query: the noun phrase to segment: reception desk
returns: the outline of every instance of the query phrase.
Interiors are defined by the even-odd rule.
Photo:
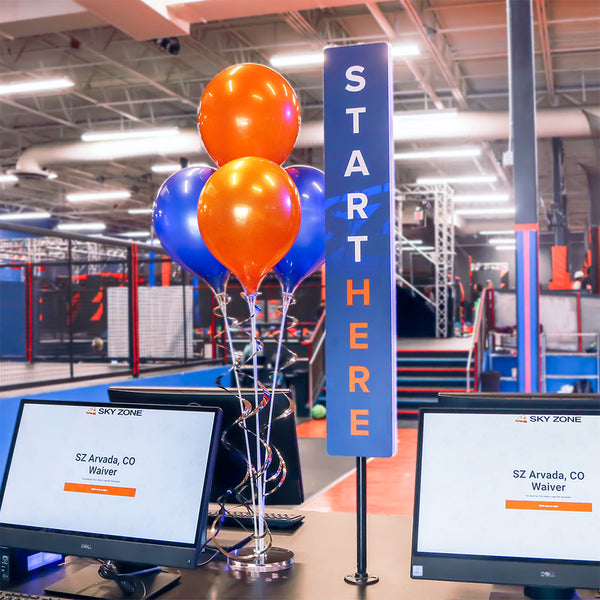
[[[483,584],[413,580],[409,577],[412,517],[376,515],[368,516],[368,573],[380,577],[379,583],[363,588],[346,584],[343,579],[345,575],[354,573],[356,566],[355,514],[346,513],[329,513],[309,512],[301,528],[292,533],[274,535],[274,545],[293,550],[296,563],[291,569],[271,575],[255,577],[230,571],[224,560],[216,560],[196,570],[181,570],[182,576],[178,584],[159,597],[164,599],[237,600],[486,600],[519,600],[523,598],[520,588],[499,587]],[[49,571],[12,589],[30,593],[43,593],[44,586],[62,577],[65,569],[76,570],[89,565],[89,560],[69,559],[66,566]],[[235,535],[242,535],[234,530],[223,530],[220,539],[235,541]],[[582,591],[581,598],[600,598],[595,591]]]

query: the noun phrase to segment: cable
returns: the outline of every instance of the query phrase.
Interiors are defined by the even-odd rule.
[[[98,570],[98,574],[101,578],[114,581],[124,595],[132,595],[139,592],[144,598],[146,594],[146,588],[144,583],[140,576],[146,574],[162,572],[165,571],[160,567],[153,567],[129,573],[119,573],[116,567],[112,561],[100,561],[101,563]]]

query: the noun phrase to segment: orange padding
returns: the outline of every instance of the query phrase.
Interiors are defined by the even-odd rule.
[[[570,289],[571,287],[570,275],[567,268],[567,246],[552,246],[552,279],[549,283],[549,289]]]

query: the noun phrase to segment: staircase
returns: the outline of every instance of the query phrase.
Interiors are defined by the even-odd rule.
[[[420,406],[435,403],[440,392],[466,392],[466,370],[468,351],[463,350],[398,349],[397,354],[397,384],[398,412],[405,413],[414,413]],[[474,387],[474,371],[471,367],[470,374],[471,379],[470,390]]]

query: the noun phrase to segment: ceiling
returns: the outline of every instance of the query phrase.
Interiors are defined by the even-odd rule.
[[[276,4],[285,10],[276,14],[267,12],[273,4],[258,0],[208,0],[193,2],[161,0],[4,0],[0,25],[1,83],[67,75],[76,85],[64,91],[32,96],[0,96],[0,171],[13,170],[21,157],[39,155],[38,166],[56,172],[56,179],[26,179],[0,185],[0,212],[44,210],[61,220],[105,221],[108,234],[150,228],[150,215],[130,215],[127,209],[151,207],[157,189],[168,175],[152,173],[152,165],[187,158],[192,162],[209,161],[199,141],[189,140],[196,123],[197,105],[205,86],[223,67],[244,62],[268,63],[271,55],[319,50],[329,44],[345,44],[386,40],[419,45],[419,56],[394,62],[394,112],[457,109],[460,115],[488,113],[502,119],[504,133],[458,134],[447,140],[415,136],[397,141],[396,151],[467,145],[482,148],[479,158],[408,161],[396,162],[396,183],[411,183],[423,175],[496,174],[498,182],[477,187],[454,186],[457,194],[511,191],[512,169],[502,166],[502,155],[508,148],[508,111],[509,107],[506,8],[505,0],[399,0],[382,3],[332,0],[290,0]],[[582,115],[581,108],[597,112],[600,105],[600,3],[593,0],[534,0],[536,104],[548,123],[538,144],[538,158],[541,229],[547,229],[553,194],[551,135],[562,135],[564,147],[564,178],[570,230],[581,231],[587,226],[589,200],[585,174],[580,164],[597,165],[592,138],[585,126],[570,128],[562,115]],[[310,164],[323,169],[322,145],[306,133],[319,130],[323,117],[322,67],[308,67],[280,70],[292,84],[301,102],[303,125],[298,144],[286,164]],[[144,144],[143,155],[99,160],[82,148],[81,134],[88,130],[175,126],[188,133],[187,144]],[[65,197],[68,192],[126,188],[132,194],[130,199],[72,204]],[[180,47],[176,55],[162,49],[157,41],[174,36]],[[485,225],[481,218],[465,221],[464,232],[476,232]]]

